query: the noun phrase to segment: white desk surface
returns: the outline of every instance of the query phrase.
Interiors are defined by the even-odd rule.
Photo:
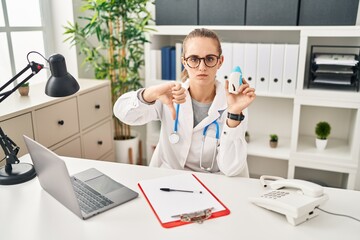
[[[231,211],[230,215],[206,221],[202,224],[190,224],[168,229],[163,228],[160,224],[137,186],[139,180],[148,179],[183,173],[179,171],[89,160],[82,160],[64,157],[71,175],[91,167],[94,167],[139,193],[138,198],[87,220],[82,220],[72,213],[43,190],[40,185],[37,178],[22,184],[9,186],[0,186],[0,237],[5,240],[22,239],[32,240],[81,239],[172,239],[202,239],[206,240],[217,239],[310,239],[337,239],[360,239],[360,223],[347,218],[329,215],[320,211],[320,215],[296,227],[289,224],[284,216],[256,206],[248,201],[248,197],[260,195],[263,190],[258,180],[210,174],[195,173],[199,178]],[[326,188],[329,198],[323,209],[360,218],[360,191]],[[29,156],[27,154],[19,160],[23,162],[30,162]]]

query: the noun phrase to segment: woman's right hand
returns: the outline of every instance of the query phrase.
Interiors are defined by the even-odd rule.
[[[145,90],[143,93],[143,99],[148,102],[152,102],[156,100],[159,100],[169,108],[173,119],[175,120],[176,116],[176,112],[173,103],[175,103],[180,104],[185,102],[186,98],[186,96],[185,89],[181,87],[181,83],[177,82],[169,82],[162,84],[158,85],[147,88]]]

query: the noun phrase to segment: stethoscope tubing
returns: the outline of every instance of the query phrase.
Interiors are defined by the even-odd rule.
[[[211,171],[214,165],[214,162],[216,157],[217,147],[219,142],[220,136],[220,130],[219,123],[215,120],[212,122],[203,129],[203,131],[202,136],[203,134],[202,140],[200,158],[200,168],[206,171]],[[212,161],[211,166],[206,168],[202,166],[202,159],[203,151],[206,135],[206,133],[210,125],[211,125],[214,124],[216,128],[216,145],[213,153],[213,157]],[[178,129],[179,116],[180,104],[177,104],[176,107],[176,119],[175,117],[173,132],[169,137],[170,142],[174,144],[178,143],[179,139],[179,134],[177,133]]]

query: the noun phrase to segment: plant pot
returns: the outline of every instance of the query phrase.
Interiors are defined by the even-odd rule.
[[[115,144],[115,160],[116,162],[132,164],[137,164],[139,152],[139,143],[140,135],[138,132],[132,131],[132,137],[131,139],[121,140],[114,140]],[[129,149],[131,149],[132,155],[132,163],[129,157]]]
[[[317,149],[322,151],[323,150],[326,148],[327,142],[329,140],[325,139],[316,139],[316,147]]]
[[[29,86],[22,86],[18,88],[18,90],[21,96],[28,96],[29,92]]]
[[[272,148],[276,148],[278,144],[278,141],[269,141],[270,147]]]

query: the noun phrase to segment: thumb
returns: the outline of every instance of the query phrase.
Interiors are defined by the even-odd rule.
[[[176,117],[176,113],[173,103],[171,103],[167,105],[171,113],[172,118],[174,121]]]

